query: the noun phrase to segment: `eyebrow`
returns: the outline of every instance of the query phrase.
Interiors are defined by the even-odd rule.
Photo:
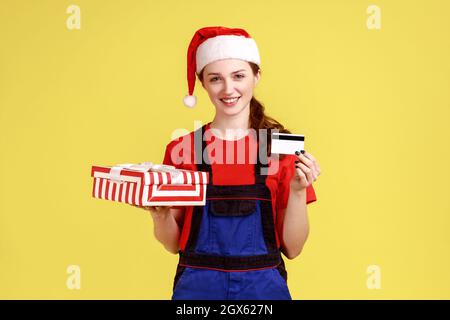
[[[241,69],[236,71],[235,71],[230,74],[232,74],[243,71],[247,71],[245,69]],[[220,75],[220,73],[208,73],[207,75],[209,76],[210,75]]]

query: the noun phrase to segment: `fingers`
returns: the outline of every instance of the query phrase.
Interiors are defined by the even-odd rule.
[[[142,209],[148,211],[152,211],[154,207],[148,206],[141,206],[133,204],[130,204],[131,206]]]
[[[132,205],[134,207],[142,209],[158,215],[158,216],[162,216],[170,212],[170,206],[141,206],[133,204],[129,204]]]
[[[320,169],[318,166],[317,162],[313,156],[305,151],[302,152],[304,153],[296,152],[296,154],[299,160],[295,162],[297,163],[303,162],[312,172],[313,181],[316,181],[318,176],[320,175]]]
[[[317,178],[316,169],[314,164],[312,160],[309,159],[305,156],[304,155],[297,152],[298,154],[297,156],[299,160],[297,161],[296,162],[296,166],[297,165],[303,162],[303,163],[307,168],[308,170],[304,173],[309,172],[311,173],[312,181],[315,181]]]
[[[316,169],[317,176],[320,175],[320,171],[321,171],[318,163],[313,155],[305,151],[304,152],[304,156],[311,160],[313,163]]]
[[[314,164],[312,160],[311,160],[303,154],[300,153],[297,155],[298,159],[299,159],[307,166],[312,170],[314,169]]]
[[[300,178],[305,180],[306,182],[307,180],[308,187],[314,181],[313,172],[314,171],[304,164],[300,162],[301,163],[296,164],[296,171]]]
[[[304,172],[301,170],[300,165],[301,164],[296,164],[295,168],[296,174],[300,179],[300,180],[307,181],[307,178]]]

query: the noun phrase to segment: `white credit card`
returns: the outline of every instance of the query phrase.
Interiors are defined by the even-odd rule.
[[[271,138],[271,153],[278,154],[295,154],[296,151],[304,150],[304,135],[295,134],[279,133],[272,133]]]

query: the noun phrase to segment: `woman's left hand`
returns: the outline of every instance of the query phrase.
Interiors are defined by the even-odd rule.
[[[313,155],[305,151],[304,153],[296,152],[296,155],[298,159],[295,164],[295,173],[291,180],[290,185],[292,191],[301,191],[311,185],[315,181],[316,181],[321,172],[320,168],[316,160]]]

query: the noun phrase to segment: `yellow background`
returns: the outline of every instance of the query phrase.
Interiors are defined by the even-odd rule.
[[[266,111],[292,131],[306,135],[306,149],[318,159],[323,173],[314,184],[319,201],[308,206],[311,233],[303,252],[297,259],[287,262],[290,288],[294,299],[450,299],[450,199],[449,195],[450,83],[450,5],[448,1],[364,1],[360,0],[322,1],[99,1],[25,1],[1,0],[0,10],[0,299],[95,299],[170,299],[177,257],[167,252],[154,238],[151,217],[145,212],[127,205],[91,198],[90,166],[146,161],[161,162],[166,145],[177,128],[194,129],[194,121],[205,123],[213,118],[214,108],[200,85],[196,85],[197,107],[191,110],[183,106],[182,99],[187,92],[186,73],[186,50],[193,33],[200,27],[215,25],[245,28],[257,42],[262,58],[262,79],[255,94],[266,106]],[[67,7],[73,3],[81,8],[81,30],[70,30],[66,27]],[[68,265],[78,265],[81,269],[81,290],[69,290],[66,285]],[[381,8],[381,30],[369,30],[366,25],[369,14],[365,11],[371,3]],[[381,268],[381,289],[368,289],[366,283],[370,264]]]

